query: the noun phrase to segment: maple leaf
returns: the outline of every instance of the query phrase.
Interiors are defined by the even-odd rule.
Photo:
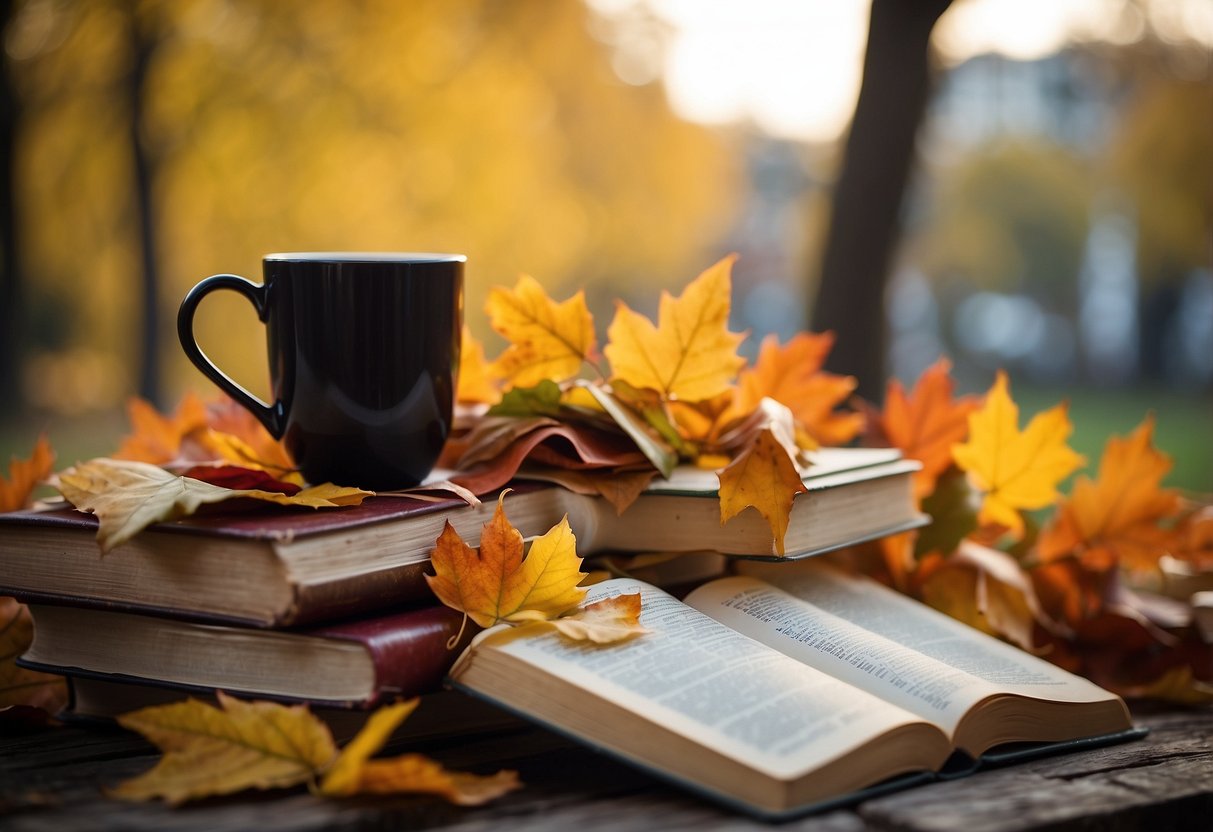
[[[0,477],[0,512],[7,512],[19,510],[27,505],[36,486],[52,473],[54,458],[54,453],[46,436],[42,435],[37,440],[29,458],[25,459],[12,458],[9,465],[8,478]]]
[[[566,518],[532,543],[525,557],[523,537],[510,523],[504,511],[505,492],[499,498],[493,518],[484,526],[478,551],[466,545],[448,521],[437,541],[430,559],[436,574],[426,576],[429,586],[444,604],[468,616],[478,625],[486,628],[503,621],[522,621],[554,618],[580,603],[586,592],[577,586],[585,575],[579,570],[582,560],[576,553],[576,541]]]
[[[500,400],[501,394],[490,372],[490,365],[486,358],[483,344],[473,335],[469,327],[464,325],[462,330],[456,401],[465,404],[493,404]]]
[[[329,765],[338,753],[327,726],[302,705],[290,707],[268,702],[245,702],[218,692],[219,708],[194,699],[167,705],[146,708],[117,717],[120,724],[145,736],[165,753],[154,769],[122,783],[110,792],[114,796],[134,802],[162,798],[173,806],[193,798],[232,793],[249,789],[272,789],[308,782]]]
[[[292,481],[302,484],[302,479],[295,471],[296,465],[283,443],[273,437],[257,417],[246,408],[227,396],[222,396],[206,403],[207,431],[196,431],[187,438],[195,439],[218,459],[246,467],[254,467],[271,472],[280,478],[286,478],[293,473]]]
[[[9,597],[0,597],[0,710],[13,707],[28,707],[40,709],[50,714],[55,714],[69,703],[66,681],[61,677],[22,668],[16,665],[16,659],[26,651],[32,642],[33,634],[33,623],[26,606]]]
[[[521,786],[516,771],[501,771],[494,775],[485,776],[449,771],[433,760],[418,754],[408,754],[389,759],[370,759],[383,745],[399,725],[416,707],[420,700],[414,699],[381,708],[372,715],[359,733],[342,751],[325,773],[319,788],[321,794],[340,797],[358,794],[423,793],[437,794],[458,805],[480,805]]]
[[[978,406],[978,398],[970,396],[953,399],[954,382],[950,375],[950,363],[942,358],[923,372],[908,396],[899,380],[889,380],[880,425],[887,440],[907,457],[921,462],[922,468],[914,474],[914,494],[921,499],[931,494],[939,476],[953,464],[952,446],[963,441],[968,434],[969,416]]]
[[[837,411],[837,406],[849,397],[857,385],[856,378],[823,372],[822,366],[836,339],[832,332],[820,333],[799,333],[781,347],[775,335],[764,337],[756,363],[741,372],[738,379],[738,390],[733,403],[733,414],[743,415],[755,409],[763,398],[771,398],[787,406],[816,442],[827,445],[840,445],[850,441],[863,429],[864,417],[861,413]]]
[[[604,350],[615,378],[636,387],[655,390],[666,399],[697,401],[714,397],[728,390],[744,362],[737,352],[737,346],[745,336],[727,331],[730,304],[731,268],[736,256],[732,254],[710,267],[689,284],[678,299],[663,291],[660,300],[657,326],[619,300],[608,334],[609,342]]]
[[[1171,459],[1152,445],[1154,419],[1148,416],[1127,438],[1111,437],[1106,444],[1096,480],[1081,476],[1075,483],[1071,497],[1060,505],[1053,522],[1042,534],[1039,543],[1041,558],[1051,560],[1077,552],[1095,570],[1107,569],[1117,564],[1140,570],[1157,568],[1159,558],[1177,546],[1176,534],[1159,523],[1175,516],[1182,506],[1178,492],[1161,488],[1161,482],[1172,466]]]
[[[642,601],[640,592],[618,595],[598,601],[581,608],[570,614],[545,622],[545,626],[550,625],[567,638],[579,641],[588,641],[598,644],[609,644],[621,642],[649,632],[639,623]]]
[[[584,362],[592,360],[595,344],[593,320],[585,301],[584,291],[578,291],[574,296],[559,304],[553,301],[538,282],[528,275],[522,275],[512,290],[498,287],[491,290],[486,306],[492,327],[509,341],[509,346],[493,365],[494,373],[514,386],[529,386],[543,380],[559,382],[575,377],[580,371]]]
[[[1066,406],[1062,404],[1034,416],[1022,433],[1018,427],[1018,409],[1009,394],[1005,372],[999,371],[982,407],[969,415],[969,440],[953,447],[953,458],[968,474],[975,487],[984,494],[978,518],[980,523],[1002,525],[1018,538],[1023,536],[1024,524],[1019,511],[1043,508],[1058,499],[1057,484],[1084,463],[1084,458],[1068,447],[1066,441],[1072,429]]]
[[[373,492],[327,484],[306,488],[292,494],[256,489],[230,489],[186,477],[177,476],[157,466],[133,461],[98,458],[62,471],[58,478],[58,487],[63,496],[79,510],[94,513],[99,521],[97,539],[103,553],[121,544],[152,523],[175,519],[193,514],[200,506],[243,497],[290,506],[317,508],[357,505]]]
[[[130,399],[127,406],[128,415],[133,432],[124,438],[114,458],[157,464],[169,462],[178,458],[184,439],[195,431],[207,428],[208,418],[205,405],[194,393],[190,392],[184,396],[171,416],[164,417],[149,402],[137,397]]]
[[[774,553],[783,556],[784,540],[795,495],[807,491],[795,461],[797,450],[792,436],[791,415],[783,408],[784,420],[773,416],[756,434],[752,441],[719,475],[719,495],[722,525],[748,507],[756,509],[766,520],[772,531]],[[765,400],[763,407],[777,415],[781,406]]]

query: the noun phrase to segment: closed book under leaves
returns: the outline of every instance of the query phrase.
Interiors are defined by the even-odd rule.
[[[102,555],[95,540],[96,520],[71,509],[0,514],[0,592],[27,600],[74,604],[266,627],[280,627],[361,615],[431,596],[422,578],[431,552],[447,520],[468,545],[476,545],[496,506],[490,501],[472,507],[455,498],[431,503],[402,497],[374,497],[360,505],[314,513],[294,510],[205,515],[153,526]],[[775,558],[770,526],[756,510],[746,510],[722,525],[716,473],[679,468],[669,480],[659,479],[620,515],[608,501],[549,485],[522,483],[505,499],[511,520],[525,538],[543,534],[567,515],[580,553],[713,551],[748,557]],[[923,522],[912,497],[910,478],[917,465],[900,459],[896,451],[865,449],[823,449],[804,480],[806,490],[793,504],[783,546],[788,557],[803,557],[919,525]]]

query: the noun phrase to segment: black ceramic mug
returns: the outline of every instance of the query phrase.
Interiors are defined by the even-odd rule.
[[[202,279],[184,298],[178,314],[178,336],[188,357],[205,375],[257,417],[275,438],[282,439],[309,483],[331,482],[375,490],[388,490],[416,485],[432,470],[450,429],[459,361],[464,256],[444,253],[276,253],[264,257],[262,285],[228,273]],[[226,375],[200,350],[193,332],[194,315],[202,298],[216,289],[231,289],[247,297],[266,326],[273,403],[265,404]]]

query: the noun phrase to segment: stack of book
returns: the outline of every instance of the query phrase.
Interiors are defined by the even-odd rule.
[[[525,538],[542,534],[567,514],[582,556],[600,553],[693,552],[740,556],[743,574],[707,581],[682,601],[633,576],[597,584],[592,597],[640,590],[647,636],[607,648],[562,642],[556,635],[502,641],[490,637],[456,661],[462,616],[436,605],[423,577],[431,550],[446,521],[472,546],[496,505],[377,496],[359,507],[323,512],[200,516],[152,527],[102,557],[94,541],[95,519],[65,508],[0,515],[0,592],[29,603],[36,632],[23,663],[73,680],[75,716],[107,717],[188,694],[214,692],[308,703],[342,734],[379,702],[452,688],[454,721],[471,731],[503,712],[535,721],[761,817],[780,817],[854,798],[870,787],[887,788],[1007,759],[1006,742],[1031,742],[1030,753],[1133,736],[1127,711],[1118,697],[867,581],[838,575],[810,556],[923,524],[910,485],[914,466],[890,451],[842,450],[822,453],[793,506],[782,559],[772,556],[770,527],[753,511],[721,525],[714,475],[683,471],[651,488],[620,516],[607,502],[544,484],[519,484],[505,502],[506,515]],[[688,576],[666,563],[652,574],[665,581]],[[432,727],[442,720],[426,704],[414,719]]]

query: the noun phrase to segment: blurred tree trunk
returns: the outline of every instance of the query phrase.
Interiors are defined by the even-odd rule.
[[[132,56],[131,68],[126,80],[130,118],[130,143],[133,163],[136,222],[141,272],[140,289],[140,308],[141,332],[139,350],[139,395],[154,404],[161,405],[161,376],[160,299],[153,193],[155,158],[148,146],[143,127],[145,114],[147,73],[158,44],[158,37],[149,21],[140,15],[138,1],[129,5],[129,20]]]
[[[22,307],[23,296],[16,226],[15,140],[20,114],[20,106],[9,61],[5,58],[0,69],[0,421],[17,417],[17,403],[21,401],[20,390],[21,355],[24,338]],[[7,34],[15,13],[14,0],[0,0],[0,35]]]
[[[845,148],[845,155],[833,196],[833,207],[811,319],[814,331],[833,330],[838,337],[827,365],[830,370],[858,377],[860,394],[876,402],[883,395],[886,342],[883,297],[900,232],[899,216],[915,150],[915,137],[923,117],[930,90],[929,39],[933,27],[952,0],[872,0],[861,88]]]

